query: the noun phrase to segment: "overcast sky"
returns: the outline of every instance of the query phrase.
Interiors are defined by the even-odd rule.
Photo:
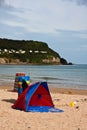
[[[68,62],[72,62],[77,64],[82,63],[86,63],[87,65],[87,0],[0,0],[0,38],[18,39],[21,40],[21,39],[28,40],[36,40],[46,42],[50,48],[51,48],[60,54],[61,57],[65,58]]]

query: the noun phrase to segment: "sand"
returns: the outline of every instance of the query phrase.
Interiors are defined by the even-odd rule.
[[[10,86],[8,90],[8,87],[2,87],[4,88],[3,90],[1,86],[0,93],[0,130],[87,130],[87,91],[85,90],[80,90],[64,89],[50,88],[50,90],[53,102],[56,108],[58,108],[64,110],[64,112],[60,113],[50,113],[52,112],[44,113],[40,113],[34,112],[36,113],[30,112],[26,112],[18,110],[12,109],[11,105],[12,106],[16,100],[18,96],[19,95],[15,92],[12,92],[13,87],[12,89]],[[70,106],[71,101],[77,103],[73,106]]]

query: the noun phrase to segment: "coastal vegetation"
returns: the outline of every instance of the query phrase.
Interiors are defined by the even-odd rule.
[[[62,57],[56,52],[50,48],[49,47],[47,43],[39,41],[28,40],[24,41],[26,40],[17,40],[5,39],[1,39],[0,37],[0,63],[4,63],[8,64],[12,63],[17,64],[68,64],[68,63],[64,58],[60,58]]]

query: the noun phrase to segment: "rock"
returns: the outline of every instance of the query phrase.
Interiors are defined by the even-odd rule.
[[[0,58],[0,64],[5,64],[6,62],[4,58]]]

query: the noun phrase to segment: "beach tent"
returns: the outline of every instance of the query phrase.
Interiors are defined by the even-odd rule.
[[[17,100],[13,106],[12,107],[12,108],[22,110],[29,112],[63,112],[62,110],[55,108],[53,103],[52,100],[48,87],[47,82],[38,82],[34,84],[33,84],[25,89],[19,96]]]

